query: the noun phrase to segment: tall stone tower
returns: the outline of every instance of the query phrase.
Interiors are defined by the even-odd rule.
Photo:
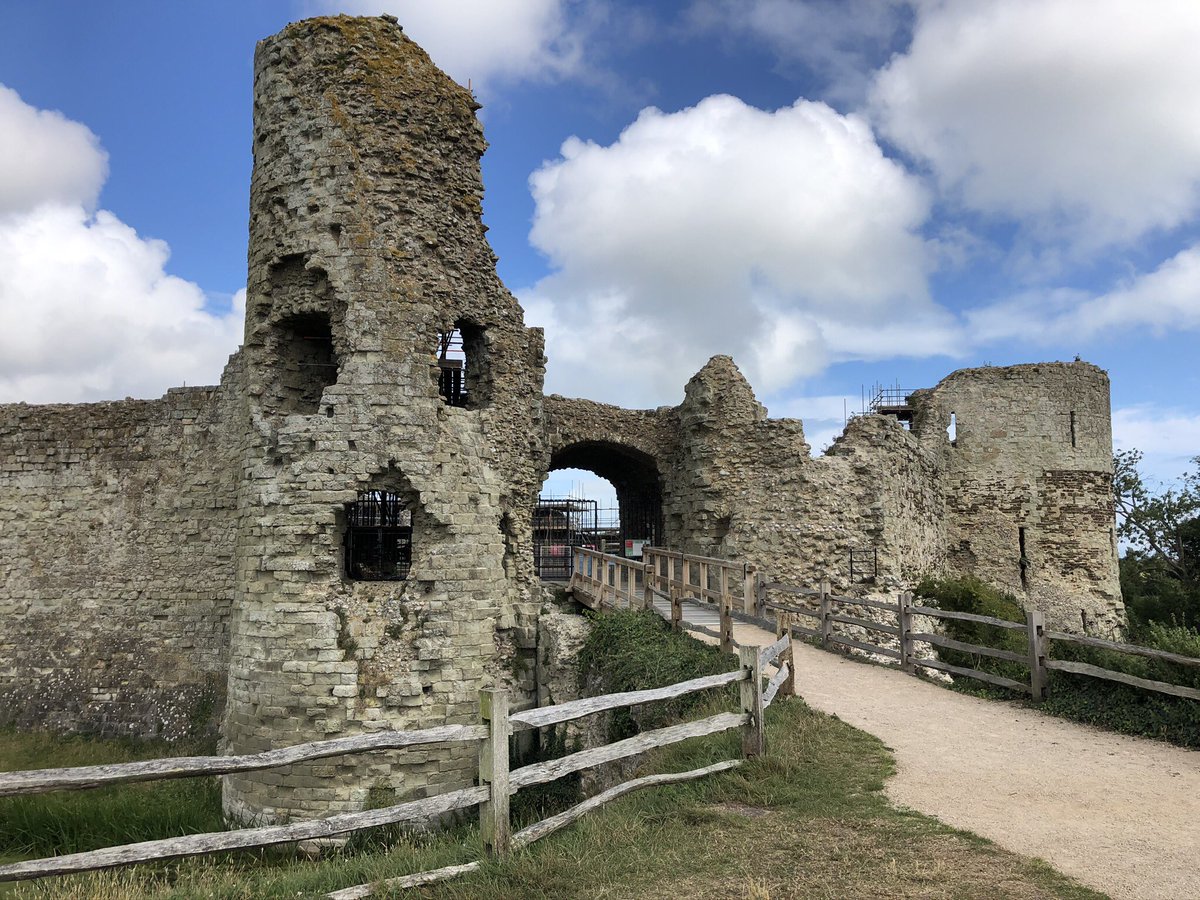
[[[1112,490],[1113,465],[1109,383],[1106,372],[1086,362],[1033,364],[960,370],[911,398],[918,411],[913,428],[923,445],[939,456],[945,495],[946,562],[949,571],[973,575],[1012,592],[1028,607],[1041,609],[1055,628],[1109,635],[1124,627],[1125,619],[1120,590]]]
[[[479,687],[496,683],[532,700],[532,634],[536,583],[529,550],[531,509],[540,484],[543,341],[540,330],[524,328],[521,309],[499,280],[481,219],[480,158],[486,148],[472,95],[443,74],[391,18],[332,17],[296,22],[258,45],[255,59],[254,144],[243,378],[248,432],[243,448],[225,736],[230,752],[243,753],[370,730],[475,721]],[[376,754],[226,779],[226,811],[272,819],[323,814],[360,807],[369,788],[392,788],[398,797],[420,796],[430,786],[470,783],[473,750],[457,747],[402,754]]]

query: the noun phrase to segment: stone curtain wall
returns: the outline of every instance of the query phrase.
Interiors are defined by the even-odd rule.
[[[232,463],[225,398],[217,388],[174,389],[160,400],[52,406],[0,406],[0,614],[0,725],[172,739],[213,732],[223,706],[233,569],[237,469]]]
[[[688,383],[681,406],[634,412],[582,401],[551,398],[547,404],[548,443],[556,454],[565,443],[592,440],[652,453],[662,474],[667,545],[687,552],[747,560],[771,579],[809,586],[828,576],[837,591],[857,584],[887,591],[910,586],[926,573],[973,573],[1016,594],[1027,605],[1045,610],[1053,627],[1107,633],[1123,622],[1112,529],[1111,440],[1107,377],[1088,363],[993,367],[955,372],[933,389],[915,392],[916,419],[910,431],[892,416],[857,416],[824,455],[811,456],[799,420],[769,419],[730,357],[715,357]],[[855,549],[878,552],[878,575],[872,583],[850,577],[850,552]],[[954,411],[958,433],[953,444],[946,431]],[[1024,581],[1021,576],[1020,533],[1025,531]]]
[[[513,691],[517,702],[535,703],[536,618],[541,596],[532,567],[531,512],[541,483],[543,342],[540,330],[524,328],[520,307],[498,279],[482,222],[479,159],[486,148],[471,94],[439,71],[392,19],[335,17],[295,23],[259,45],[255,65],[255,117],[245,352],[247,420],[253,424],[243,463],[225,740],[237,754],[369,730],[476,721],[480,687],[493,684]],[[360,808],[372,787],[406,798],[471,783],[474,747],[452,747],[372,755],[227,778],[224,797],[229,812],[279,819]],[[406,581],[349,581],[341,545],[347,505],[363,490],[398,491],[413,510],[412,568]],[[457,326],[471,332],[467,406],[451,407],[438,395],[437,336]]]
[[[543,339],[499,280],[481,220],[483,138],[472,95],[440,72],[391,18],[330,17],[295,23],[259,45],[255,61],[254,146],[245,340],[217,387],[174,390],[158,401],[0,409],[0,724],[172,738],[209,730],[220,715],[225,749],[240,754],[365,731],[477,721],[479,688],[501,686],[521,705],[537,702],[537,621],[542,598],[532,561],[532,511],[549,467],[587,467],[615,483],[623,508],[661,490],[665,545],[691,552],[747,560],[772,579],[810,586],[826,575],[840,592],[850,589],[850,550],[875,548],[880,572],[871,588],[893,590],[931,571],[975,573],[1047,612],[1052,627],[1105,632],[1123,622],[1113,534],[1108,378],[1085,362],[964,370],[915,395],[913,428],[883,416],[856,417],[826,454],[812,458],[799,420],[770,419],[730,357],[714,357],[688,384],[680,406],[638,411],[543,395]],[[475,748],[433,748],[399,754],[375,754],[225,779],[227,811],[261,820],[309,817],[360,808],[373,788],[403,799],[471,782]],[[414,548],[406,581],[351,581],[343,552],[348,507],[362,491],[394,491],[411,510]],[[457,327],[467,340],[466,404],[451,407],[438,395],[438,336]]]

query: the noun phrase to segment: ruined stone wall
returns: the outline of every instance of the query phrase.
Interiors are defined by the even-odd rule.
[[[535,620],[540,601],[530,553],[532,508],[541,482],[542,335],[524,327],[520,308],[498,279],[480,218],[482,187],[478,162],[485,146],[471,94],[442,74],[392,20],[336,17],[298,22],[258,46],[255,65],[255,122],[246,327],[247,405],[253,432],[244,458],[225,736],[230,751],[241,753],[370,730],[477,721],[480,687],[507,686],[518,703],[534,703]],[[226,779],[226,809],[271,818],[318,815],[361,807],[369,788],[390,788],[405,798],[471,782],[476,748],[457,746],[360,757]],[[412,565],[406,581],[351,581],[342,559],[346,506],[364,489],[401,493],[413,513]],[[458,325],[471,334],[467,407],[450,407],[438,394],[437,337]],[[302,340],[315,336],[330,343],[320,354]],[[324,378],[303,374],[323,366]]]
[[[1107,378],[1089,364],[1047,364],[957,371],[933,389],[914,393],[916,418],[911,431],[893,416],[869,415],[854,418],[825,454],[811,457],[799,420],[769,419],[730,357],[715,357],[688,383],[681,406],[634,413],[598,404],[557,399],[547,407],[549,446],[558,449],[565,436],[603,435],[612,447],[638,440],[661,471],[667,544],[677,550],[749,561],[772,579],[810,587],[827,576],[836,590],[908,588],[926,573],[971,573],[1015,593],[1025,604],[1045,610],[1054,627],[1104,632],[1122,622],[1110,496],[1111,440]],[[875,579],[850,578],[851,550],[877,553]],[[952,444],[946,433],[951,411],[956,413],[957,440]]]
[[[0,607],[0,724],[78,732],[175,738],[213,732],[222,708],[227,661],[229,613],[232,596],[237,469],[232,452],[235,431],[227,396],[218,388],[175,389],[159,400],[47,406],[0,406]]]

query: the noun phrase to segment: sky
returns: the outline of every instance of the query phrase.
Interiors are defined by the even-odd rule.
[[[801,417],[815,453],[830,443],[875,384],[922,388],[963,367],[1083,358],[1109,371],[1115,445],[1143,450],[1149,476],[1170,481],[1200,450],[1200,118],[1200,4],[1192,0],[684,0],[654,3],[613,0],[180,0],[7,0],[0,38],[0,402],[70,402],[160,396],[169,386],[215,383],[242,334],[251,144],[252,53],[256,41],[309,14],[390,12],[451,76],[476,91],[490,148],[483,160],[485,218],[502,277],[547,339],[547,391],[643,408],[680,402],[685,382],[715,353],[732,355],[772,415]],[[592,475],[558,474],[552,492],[596,490]]]

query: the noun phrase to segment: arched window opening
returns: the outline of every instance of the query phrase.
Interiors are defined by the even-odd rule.
[[[489,392],[485,337],[483,327],[464,321],[460,321],[449,331],[439,333],[437,349],[438,393],[447,405],[462,408],[479,408],[486,404]]]
[[[405,580],[409,574],[412,557],[412,512],[404,498],[394,492],[379,490],[359,491],[357,501],[347,504],[347,522],[344,541],[346,576],[353,580]]]

